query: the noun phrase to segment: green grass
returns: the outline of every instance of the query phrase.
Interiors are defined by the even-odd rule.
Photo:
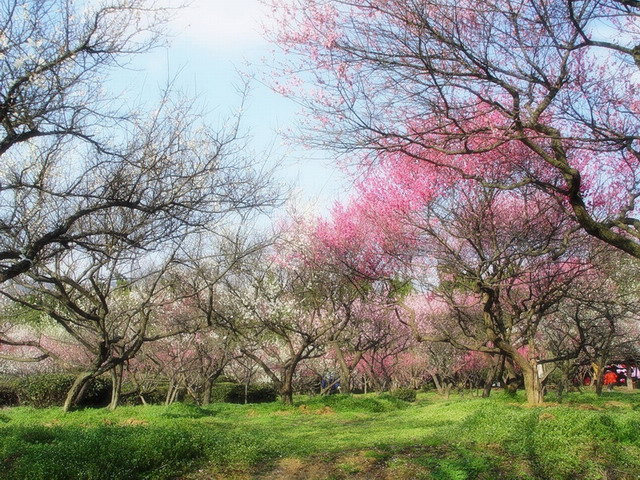
[[[63,414],[59,409],[14,408],[0,411],[0,478],[9,480],[136,479],[291,478],[310,479],[427,479],[456,480],[479,479],[640,479],[640,394],[612,393],[599,398],[589,394],[567,396],[562,403],[532,409],[523,404],[521,397],[504,396],[499,391],[490,399],[452,397],[448,402],[432,394],[421,394],[414,405],[386,395],[311,397],[298,397],[293,407],[285,407],[279,403],[252,405],[216,404],[206,408],[188,405],[124,407],[112,412],[95,408]]]

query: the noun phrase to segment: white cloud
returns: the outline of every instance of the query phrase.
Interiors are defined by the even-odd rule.
[[[262,25],[265,21],[267,9],[257,0],[195,0],[187,7],[181,10],[172,24],[174,33],[181,39],[196,42],[203,48],[212,47],[212,48],[223,47],[238,50],[267,44],[262,35]]]

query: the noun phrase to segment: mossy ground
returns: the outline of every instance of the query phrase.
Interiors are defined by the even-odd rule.
[[[183,479],[187,480],[224,479],[479,479],[640,479],[640,393],[614,392],[600,397],[590,394],[571,394],[562,404],[552,403],[540,408],[528,408],[521,397],[511,397],[496,391],[491,399],[452,396],[448,401],[433,394],[420,394],[414,405],[388,396],[367,395],[319,397],[299,397],[292,408],[279,403],[248,405],[217,404],[204,408],[191,405],[124,407],[113,412],[95,408],[63,414],[59,409],[12,408],[0,411],[0,478],[9,480],[128,479]]]

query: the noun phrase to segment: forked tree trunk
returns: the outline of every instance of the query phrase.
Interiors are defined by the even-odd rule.
[[[451,389],[453,384],[445,379],[439,379],[437,374],[432,373],[432,378],[436,387],[438,394],[445,397],[445,399],[449,399]]]
[[[298,365],[301,360],[304,349],[300,350],[286,362],[280,377],[260,358],[248,351],[243,349],[241,352],[256,362],[271,379],[274,385],[277,389],[282,402],[286,405],[293,405],[293,377]]]
[[[341,373],[340,378],[340,386],[341,392],[349,394],[352,390],[351,385],[351,374],[361,360],[363,353],[361,352],[357,352],[351,362],[349,364],[346,360],[343,353],[338,346],[334,343],[334,349]]]
[[[527,358],[521,354],[511,345],[504,343],[500,347],[506,356],[516,365],[521,369],[524,379],[524,386],[528,405],[542,405],[544,402],[544,394],[542,386],[542,382],[538,372],[537,360]]]
[[[90,372],[84,372],[78,375],[75,380],[67,394],[63,407],[63,412],[68,412],[81,401],[85,390],[85,388],[94,375],[94,372],[88,371]]]
[[[435,375],[432,375],[432,379],[434,382],[436,389],[436,390],[439,394],[441,391],[441,387],[440,383],[438,379]]]

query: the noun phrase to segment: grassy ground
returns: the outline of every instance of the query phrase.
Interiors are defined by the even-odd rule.
[[[116,411],[86,410],[64,414],[58,409],[14,408],[0,411],[0,478],[9,480],[100,479],[182,479],[186,480],[225,479],[453,479],[640,479],[640,394],[621,392],[607,393],[600,399],[591,394],[570,395],[562,405],[552,403],[542,408],[527,408],[520,397],[512,398],[497,392],[489,400],[466,396],[445,400],[432,394],[421,394],[415,405],[378,395],[298,398],[294,407],[285,408],[281,404],[241,405],[218,404],[205,408],[180,404],[170,406],[124,407]]]

